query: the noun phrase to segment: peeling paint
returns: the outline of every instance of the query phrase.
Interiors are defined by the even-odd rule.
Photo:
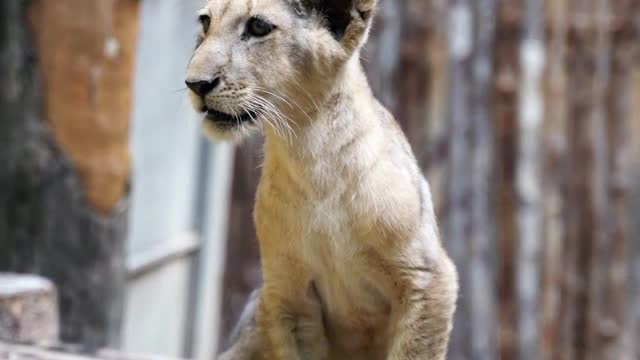
[[[70,159],[81,177],[85,196],[93,208],[104,214],[111,213],[126,193],[130,175],[129,136],[129,121],[131,110],[134,56],[137,37],[138,0],[99,0],[95,1],[75,0],[50,1],[40,0],[34,2],[31,9],[31,19],[41,66],[47,119],[57,142]],[[46,20],[46,27],[39,24]]]
[[[118,40],[112,37],[106,40],[104,48],[104,52],[106,57],[110,59],[114,59],[118,57],[120,52],[120,44]]]

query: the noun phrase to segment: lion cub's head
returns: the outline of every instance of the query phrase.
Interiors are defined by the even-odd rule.
[[[256,128],[271,126],[282,131],[295,124],[291,123],[302,114],[308,116],[330,89],[346,63],[355,56],[366,39],[376,0],[209,0],[199,14],[199,20],[202,26],[195,51],[189,65],[186,81],[195,108],[205,114],[205,132],[214,137],[228,139],[238,138]]]

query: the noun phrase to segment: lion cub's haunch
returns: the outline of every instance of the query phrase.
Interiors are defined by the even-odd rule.
[[[195,107],[204,113],[204,131],[217,138],[238,139],[256,129],[263,129],[266,137],[264,166],[254,209],[262,259],[264,285],[235,344],[223,357],[229,359],[346,359],[415,359],[444,360],[457,296],[456,270],[440,244],[428,185],[421,174],[408,143],[391,115],[372,95],[359,61],[360,48],[367,39],[376,0],[210,0],[200,14],[202,30],[188,70],[187,82]]]

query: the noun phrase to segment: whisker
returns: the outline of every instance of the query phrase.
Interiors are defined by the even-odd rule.
[[[258,87],[255,90],[260,91],[273,96],[279,99],[288,105],[292,108],[294,107],[292,104],[283,97],[275,93],[265,89]],[[313,120],[309,114],[304,110],[304,108],[299,105],[296,101],[291,99],[291,100],[297,108],[301,110],[307,118],[311,121],[313,121]]]
[[[292,141],[292,137],[295,136],[295,132],[290,124],[295,124],[290,118],[281,111],[271,102],[262,96],[256,95],[256,96],[261,102],[264,106],[269,108],[277,120],[281,128],[286,128],[287,134],[289,135],[289,140]]]
[[[263,103],[258,100],[260,99],[252,99],[251,102],[252,103],[262,108],[263,111],[267,111],[264,117],[265,121],[275,130],[277,135],[281,137],[280,130],[277,124],[278,123],[274,118],[274,122],[272,122],[268,115],[273,115],[273,111],[268,105]]]
[[[252,120],[252,123],[257,124],[262,130],[262,124],[259,122],[258,122],[256,118],[252,115],[253,109],[249,108],[248,107],[243,105],[242,108],[243,108],[243,112],[247,113]],[[251,105],[251,103],[248,104]]]
[[[261,96],[255,95],[254,99],[251,100],[256,104],[262,107],[267,114],[273,116],[274,124],[269,122],[276,131],[279,136],[284,138],[283,134],[279,131],[286,132],[289,136],[289,142],[295,134],[295,132],[289,123],[291,120],[288,116],[284,115],[275,105],[268,100]]]

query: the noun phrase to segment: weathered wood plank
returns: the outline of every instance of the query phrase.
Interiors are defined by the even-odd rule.
[[[58,341],[59,325],[57,294],[55,287],[50,281],[37,276],[0,273],[0,339],[17,342],[37,342],[52,343]]]
[[[632,189],[630,202],[631,226],[632,237],[630,242],[627,267],[629,272],[629,289],[627,296],[625,330],[625,348],[626,352],[623,356],[623,360],[634,360],[640,358],[640,342],[636,340],[640,337],[640,306],[636,306],[640,301],[640,238],[637,234],[640,234],[640,70],[636,66],[631,75],[631,89],[630,98],[632,105],[630,119],[631,157],[633,166],[631,183]],[[640,57],[635,57],[637,61]],[[640,61],[635,64],[640,65]]]
[[[593,360],[610,359],[606,354],[602,335],[616,331],[612,329],[607,330],[605,315],[606,311],[607,283],[607,270],[611,254],[611,204],[608,194],[610,184],[609,171],[611,170],[610,155],[613,146],[610,142],[611,138],[610,133],[611,129],[609,125],[617,120],[610,117],[611,112],[607,110],[607,94],[613,90],[611,86],[612,68],[611,64],[612,46],[609,30],[610,12],[610,5],[608,0],[598,1],[589,17],[589,22],[594,29],[593,35],[593,82],[590,97],[591,108],[588,117],[593,164],[591,178],[591,188],[593,205],[593,218],[592,227],[593,237],[588,262],[589,269],[587,289],[588,303],[586,318],[588,328],[585,340],[587,344],[586,358]]]
[[[493,360],[497,358],[497,316],[498,310],[496,288],[496,226],[497,222],[495,196],[497,192],[495,171],[496,167],[495,128],[492,102],[494,69],[493,52],[495,42],[496,0],[480,0],[473,3],[474,30],[473,53],[470,65],[471,88],[470,101],[471,141],[470,146],[471,172],[470,176],[471,184],[470,214],[471,228],[469,235],[470,261],[469,265],[470,303],[471,352],[474,358],[480,360]]]
[[[541,292],[541,347],[540,351],[541,359],[547,360],[556,359],[560,346],[560,336],[562,328],[561,317],[561,303],[562,275],[564,270],[563,249],[566,231],[564,211],[565,207],[565,182],[568,145],[567,135],[567,67],[566,63],[567,49],[567,13],[568,5],[566,0],[545,1],[548,34],[547,39],[547,61],[545,85],[545,116],[542,135],[543,177],[543,186],[545,190],[542,195],[544,210],[544,246],[542,258],[543,262]]]
[[[177,359],[172,359],[158,355],[148,355],[126,354],[111,350],[102,350],[91,353],[83,353],[76,348],[75,351],[73,346],[66,346],[62,345],[48,348],[43,347],[23,345],[0,342],[0,359],[17,360],[179,360]]]
[[[593,122],[591,120],[597,105],[594,101],[595,76],[597,61],[595,29],[593,19],[593,2],[571,1],[569,13],[569,51],[568,64],[570,94],[569,99],[568,130],[570,134],[570,157],[567,189],[569,193],[567,211],[569,216],[567,237],[566,262],[570,264],[565,273],[565,302],[562,307],[567,317],[561,321],[569,326],[565,333],[563,359],[588,359],[589,307],[589,287],[591,271],[590,264],[596,233],[593,225],[597,219],[594,195],[594,168],[596,164],[596,152],[593,142]]]
[[[602,278],[602,290],[604,295],[601,306],[596,346],[601,359],[632,359],[638,357],[632,355],[634,344],[627,342],[628,337],[637,338],[639,334],[627,326],[627,319],[633,319],[638,300],[628,298],[629,291],[633,288],[633,281],[630,273],[632,269],[628,264],[634,261],[628,254],[633,254],[633,242],[638,240],[638,232],[634,233],[633,222],[639,219],[634,219],[633,198],[637,190],[635,181],[638,174],[637,154],[633,150],[640,144],[634,134],[634,123],[638,121],[634,116],[634,107],[638,100],[634,95],[634,69],[640,48],[636,22],[640,15],[640,4],[636,1],[609,1],[608,18],[604,19],[602,24],[609,33],[611,48],[609,56],[611,73],[609,90],[605,96],[608,119],[609,167],[606,172],[607,182],[605,191],[609,204],[607,216],[609,229],[606,253],[607,257]]]
[[[494,79],[495,86],[494,113],[496,128],[496,159],[498,198],[497,214],[498,220],[498,236],[497,255],[498,276],[497,281],[499,309],[498,320],[498,346],[500,356],[504,359],[515,359],[517,350],[517,323],[515,279],[516,269],[516,220],[517,198],[515,188],[516,178],[517,130],[517,109],[520,75],[520,69],[518,58],[521,31],[522,5],[521,1],[498,1],[496,32],[496,41],[494,49],[495,72]]]
[[[541,141],[544,105],[542,94],[542,79],[545,63],[545,50],[543,30],[543,4],[541,0],[526,0],[519,59],[522,77],[520,82],[518,128],[519,145],[518,149],[516,189],[518,196],[518,204],[517,227],[518,231],[517,270],[518,336],[518,360],[539,360],[540,329],[538,320],[540,311],[539,300],[540,295],[541,253],[543,242],[542,219],[543,215],[542,196],[542,172]]]
[[[255,196],[260,170],[262,138],[255,138],[240,146],[236,149],[230,206],[229,211],[229,232],[225,257],[227,265],[224,272],[221,317],[220,343],[223,344],[238,320],[248,297],[254,290],[260,286],[261,279],[259,253],[256,233],[252,217]]]
[[[454,321],[454,330],[450,344],[449,357],[453,360],[464,360],[472,357],[470,340],[473,335],[471,331],[471,312],[472,304],[470,276],[471,270],[469,261],[470,255],[468,240],[471,233],[471,224],[470,198],[472,190],[471,175],[472,162],[470,155],[471,129],[471,118],[470,97],[471,85],[470,68],[473,51],[473,13],[470,1],[466,0],[451,1],[449,19],[450,23],[449,44],[450,63],[449,68],[448,116],[449,136],[448,150],[450,165],[446,192],[449,202],[446,222],[442,224],[446,240],[445,245],[458,270],[460,282],[460,295]]]

